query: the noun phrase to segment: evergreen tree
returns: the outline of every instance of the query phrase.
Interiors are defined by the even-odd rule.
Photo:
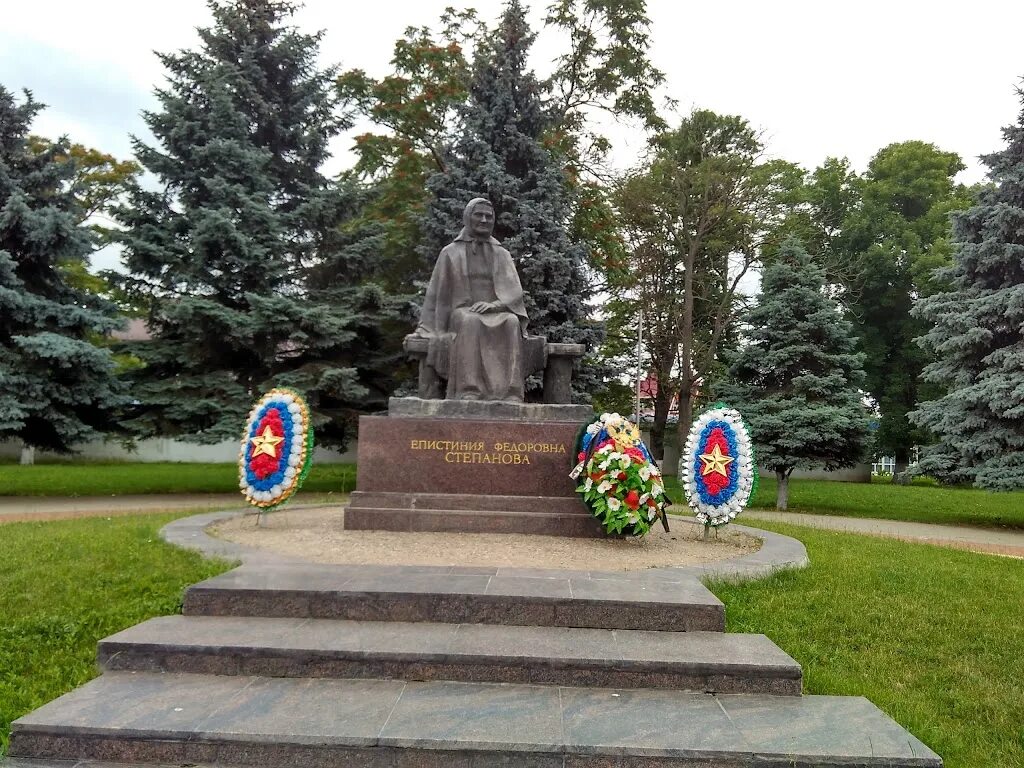
[[[35,148],[28,134],[30,123],[41,107],[29,96],[19,105],[11,92],[0,86],[0,439],[20,439],[26,446],[63,452],[114,427],[114,410],[123,403],[122,389],[114,377],[114,364],[110,352],[94,344],[121,325],[113,305],[79,286],[78,275],[83,274],[94,245],[92,231],[83,225],[80,207],[72,183],[76,165],[67,158],[71,146],[65,139]]]
[[[1016,125],[1003,129],[1007,144],[1005,150],[983,157],[993,185],[980,191],[975,206],[954,216],[954,265],[936,271],[936,278],[951,283],[951,289],[919,300],[912,313],[932,326],[918,341],[936,360],[924,368],[923,379],[947,389],[946,395],[922,403],[910,418],[939,437],[938,443],[926,449],[918,470],[951,482],[972,482],[979,487],[994,490],[1024,489],[1024,258],[1024,108]]]
[[[427,183],[433,196],[424,219],[421,271],[417,278],[426,280],[441,248],[453,240],[461,228],[464,205],[475,196],[489,198],[497,216],[494,236],[512,253],[524,288],[531,333],[546,336],[549,342],[583,343],[592,351],[601,340],[601,331],[587,316],[588,283],[585,247],[571,243],[566,232],[572,209],[568,181],[563,166],[547,144],[554,121],[541,100],[541,87],[533,73],[526,69],[528,52],[534,40],[518,0],[510,0],[495,32],[476,52],[468,100],[462,113],[461,133],[450,148],[444,171],[433,175]],[[575,397],[587,400],[598,384],[594,370],[586,368],[574,378]]]
[[[204,443],[236,436],[253,397],[277,384],[296,387],[308,396],[320,440],[344,441],[344,427],[331,419],[363,403],[369,392],[357,358],[373,351],[361,341],[371,331],[381,304],[379,292],[354,280],[350,269],[365,259],[347,250],[350,238],[338,227],[352,213],[353,193],[330,183],[319,170],[328,156],[328,140],[342,128],[334,114],[333,70],[319,71],[315,63],[320,38],[284,25],[295,8],[282,0],[211,1],[214,26],[199,30],[200,48],[160,57],[168,72],[168,84],[157,92],[162,109],[144,116],[159,146],[135,143],[138,160],[161,184],[157,191],[135,188],[130,204],[120,210],[126,264],[132,274],[126,286],[151,301],[149,324],[154,338],[132,348],[145,365],[132,376],[139,407],[130,424],[141,435],[171,434]],[[330,284],[331,270],[345,274],[346,283]]]
[[[825,273],[795,240],[782,244],[776,260],[763,271],[760,299],[746,319],[751,327],[745,343],[731,360],[730,381],[721,388],[722,399],[742,413],[752,433],[758,463],[774,471],[778,480],[777,508],[784,509],[788,506],[788,479],[794,468],[821,466],[828,470],[853,465],[862,458],[866,447],[867,412],[862,402],[863,354],[855,352],[855,338],[838,305],[825,293]]]

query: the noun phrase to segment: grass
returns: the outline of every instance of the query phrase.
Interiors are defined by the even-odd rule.
[[[746,584],[711,582],[711,589],[726,603],[728,631],[765,633],[804,666],[806,693],[865,696],[945,757],[947,768],[1024,765],[1024,726],[1019,716],[1024,686],[1024,565],[1020,561],[842,533],[757,521],[755,525],[800,538],[806,545],[813,565]],[[160,527],[178,514],[0,525],[0,755],[6,750],[10,721],[95,676],[95,645],[100,638],[152,616],[178,612],[183,587],[224,570],[227,566],[163,544],[156,535]]]
[[[904,486],[881,483],[862,484],[812,480],[792,480],[790,490],[790,511],[934,523],[999,527],[1024,530],[1024,492],[994,493],[968,488],[952,488],[919,484]],[[200,493],[237,493],[237,470],[234,464],[129,463],[107,462],[32,465],[0,464],[0,496],[100,496],[130,494]],[[302,486],[305,493],[349,492],[354,489],[356,468],[354,464],[316,464]],[[774,508],[776,484],[774,477],[763,477],[752,503],[753,508]],[[669,495],[679,503],[684,499],[675,478],[666,478]]]
[[[132,494],[201,493],[238,493],[238,470],[236,465],[224,463],[110,463],[42,464],[23,466],[12,464],[0,464],[0,495],[21,496],[98,496]],[[303,485],[302,492],[350,492],[355,487],[355,464],[314,464]]]
[[[158,539],[159,528],[181,514],[138,517],[94,518],[48,523],[16,523],[0,525],[0,756],[6,752],[11,721],[96,676],[96,644],[101,638],[154,616],[178,612],[184,587],[228,569],[227,563],[201,559],[200,555],[171,547]]]
[[[1024,721],[1021,717],[1024,685],[1024,565],[1021,561],[875,538],[757,521],[755,525],[799,538],[805,543],[812,564],[808,569],[783,572],[765,580],[740,584],[713,582],[708,586],[726,603],[727,631],[765,633],[803,666],[807,694],[864,695],[943,757],[947,768],[1024,767]]]
[[[877,483],[847,483],[830,481],[797,479],[790,481],[789,511],[866,518],[876,518],[916,522],[1024,529],[1024,492],[994,493],[976,489],[920,485],[903,486]],[[762,477],[750,507],[774,509],[777,488],[775,477]],[[684,503],[684,495],[675,478],[666,478],[666,489],[670,497],[679,504]]]

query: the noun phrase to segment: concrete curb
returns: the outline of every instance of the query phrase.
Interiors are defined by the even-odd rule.
[[[599,580],[648,580],[663,577],[676,580],[682,575],[700,579],[719,579],[741,581],[764,578],[779,570],[806,567],[809,561],[804,545],[794,538],[771,532],[733,524],[737,530],[763,540],[762,548],[754,553],[712,563],[690,566],[650,568],[631,571],[575,571],[564,569],[561,573]],[[212,557],[228,560],[238,560],[244,565],[269,567],[309,562],[304,560],[215,538],[209,535],[206,529],[215,523],[252,513],[252,509],[244,508],[196,515],[174,521],[163,527],[159,534],[168,543]],[[502,568],[502,573],[508,575],[537,576],[537,568]],[[414,566],[418,571],[459,572],[460,567],[438,566]],[[697,525],[695,521],[677,518],[670,521],[677,525]],[[297,505],[288,508],[294,510],[319,507],[324,505]],[[366,565],[368,571],[376,566]],[[395,566],[379,566],[391,569]]]

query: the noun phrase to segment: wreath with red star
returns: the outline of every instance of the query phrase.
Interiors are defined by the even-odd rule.
[[[248,502],[264,511],[268,511],[282,504],[300,488],[311,466],[314,438],[308,405],[299,393],[285,388],[276,388],[264,395],[253,407],[243,432],[239,460],[239,487]]]
[[[689,433],[680,467],[681,479],[688,503],[698,521],[708,526],[718,526],[730,522],[747,504],[756,488],[758,477],[751,438],[739,412],[723,404],[718,404],[698,416]]]

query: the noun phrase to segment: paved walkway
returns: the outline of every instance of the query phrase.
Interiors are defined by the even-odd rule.
[[[883,520],[760,510],[749,510],[743,513],[745,518],[775,521],[929,543],[981,552],[1024,558],[1024,531],[1016,531]],[[0,523],[22,521],[63,519],[90,516],[105,516],[174,511],[188,509],[204,512],[243,507],[239,494],[155,494],[100,497],[22,497],[0,496]],[[300,494],[293,500],[298,503],[322,503],[330,498],[325,494]],[[330,500],[341,501],[337,495]]]
[[[154,494],[86,497],[34,497],[0,496],[0,523],[5,522],[64,519],[77,517],[121,515],[143,513],[152,513],[192,509],[210,511],[243,506],[241,496],[237,494]]]
[[[844,531],[895,538],[903,540],[928,543],[980,552],[1024,558],[1024,531],[1019,531],[874,519],[760,510],[749,510],[741,513],[741,518],[766,520],[803,525],[819,528]]]

